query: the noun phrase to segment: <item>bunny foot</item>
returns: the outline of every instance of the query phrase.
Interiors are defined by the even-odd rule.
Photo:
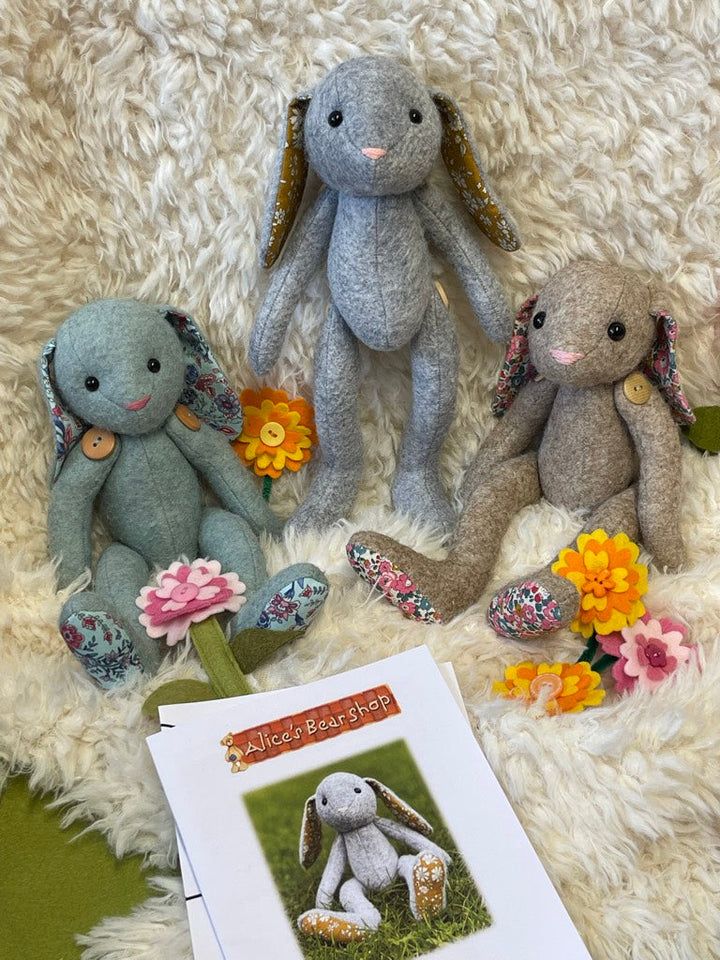
[[[444,910],[446,906],[446,890],[447,868],[443,859],[430,851],[423,851],[414,858],[411,873],[411,880],[408,884],[411,911],[416,920],[427,920],[439,916]]]
[[[577,614],[580,600],[576,587],[568,580],[544,571],[540,576],[508,585],[493,597],[487,612],[488,623],[500,637],[518,640],[537,639],[550,632],[556,631],[570,624]]]
[[[379,591],[408,618],[427,623],[441,622],[443,618],[437,610],[415,575],[408,572],[408,567],[433,563],[415,552],[380,534],[361,531],[355,533],[345,547],[349,563],[362,579]]]
[[[71,652],[82,664],[90,676],[103,688],[110,689],[142,676],[143,670],[130,634],[119,618],[105,610],[73,609],[79,605],[68,602],[63,611],[63,617],[59,625],[61,634]]]
[[[367,926],[362,918],[353,918],[351,914],[338,911],[324,910],[315,908],[307,911],[298,918],[298,927],[303,934],[313,936],[332,944],[346,944],[364,940],[372,928]]]

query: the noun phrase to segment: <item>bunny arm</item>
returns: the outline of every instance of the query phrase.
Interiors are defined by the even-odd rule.
[[[421,834],[404,825],[390,819],[377,817],[373,823],[387,836],[404,844],[415,853],[426,851],[431,852],[448,864],[452,862],[451,857],[439,846]]]
[[[165,423],[166,432],[187,459],[206,479],[224,507],[247,521],[255,534],[265,531],[277,536],[282,530],[283,522],[270,509],[253,478],[234,452],[227,437],[201,421],[199,429],[193,430],[184,425],[174,413]]]
[[[345,845],[342,836],[338,835],[333,842],[321,879],[316,896],[316,907],[322,909],[328,909],[332,907],[335,894],[340,883],[348,863]]]
[[[510,338],[513,319],[502,289],[483,251],[477,228],[467,216],[453,208],[436,188],[426,184],[414,193],[415,206],[428,239],[445,257],[457,273],[476,316],[488,336],[494,341],[503,342]]]
[[[500,464],[524,453],[545,424],[550,414],[558,387],[546,379],[529,381],[519,392],[512,405],[495,425],[481,445],[474,461],[469,467],[462,485],[461,499],[465,502],[480,481]]]
[[[57,576],[59,588],[64,588],[90,568],[92,559],[91,537],[93,504],[119,454],[120,443],[116,442],[114,450],[110,456],[101,460],[92,460],[85,455],[79,442],[69,453],[58,478],[51,489],[48,513],[48,540],[50,555],[59,558]]]
[[[337,193],[324,187],[313,205],[303,216],[288,240],[284,254],[278,266],[274,271],[251,334],[249,352],[251,364],[258,375],[266,373],[277,361],[291,317],[303,289],[319,266],[326,252],[331,236],[337,205]]]
[[[639,457],[640,465],[637,500],[638,517],[643,544],[652,555],[657,566],[675,570],[685,561],[685,552],[680,529],[679,505],[681,449],[679,432],[666,403],[657,389],[649,384],[650,396],[646,403],[632,403],[625,394],[623,381],[615,385],[615,404],[630,433]]]

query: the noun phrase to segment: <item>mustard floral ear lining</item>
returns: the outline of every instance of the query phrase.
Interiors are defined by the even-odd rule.
[[[483,173],[473,151],[460,111],[450,99],[442,94],[434,94],[433,98],[441,118],[443,129],[441,153],[448,172],[466,207],[481,230],[496,245],[507,251],[516,251],[520,246],[520,241],[511,224],[487,189]]]
[[[304,119],[311,97],[297,97],[291,101],[288,110],[282,159],[280,164],[274,210],[268,237],[264,244],[262,263],[265,268],[271,267],[277,259],[292,228],[300,206],[307,177],[308,167],[304,146]]]

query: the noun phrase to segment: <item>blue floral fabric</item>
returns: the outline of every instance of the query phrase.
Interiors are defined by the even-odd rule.
[[[258,627],[274,630],[283,630],[303,628],[307,626],[325,601],[328,591],[327,585],[310,577],[301,577],[273,596],[263,610],[257,622]]]
[[[83,612],[70,615],[60,626],[60,631],[68,647],[81,663],[89,674],[102,687],[108,689],[137,677],[143,673],[141,665],[133,646],[132,640],[123,627],[109,614],[102,612]]]
[[[55,444],[55,458],[52,468],[52,483],[56,480],[59,474],[63,463],[70,450],[80,437],[86,428],[84,422],[65,409],[56,392],[52,377],[52,364],[56,343],[53,338],[44,347],[40,359],[39,370],[42,387],[45,394],[53,429]]]

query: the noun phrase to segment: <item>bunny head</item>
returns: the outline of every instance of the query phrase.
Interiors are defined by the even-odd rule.
[[[497,415],[507,409],[521,386],[532,378],[544,378],[553,383],[583,388],[620,381],[636,370],[641,370],[659,387],[679,423],[692,422],[693,416],[680,384],[675,351],[677,325],[668,313],[653,308],[651,290],[639,277],[619,267],[580,261],[570,264],[553,276],[539,295],[530,298],[519,312],[498,383],[493,409]]]
[[[507,250],[517,249],[519,241],[513,227],[488,189],[464,120],[457,106],[444,93],[430,93],[408,68],[389,57],[365,56],[339,64],[322,80],[313,93],[295,98],[290,104],[284,126],[274,178],[269,195],[261,242],[261,261],[266,268],[276,260],[298,214],[309,163],[327,186],[340,193],[372,197],[406,193],[418,188],[428,177],[440,153],[459,192],[479,227],[497,244]]]
[[[120,435],[138,435],[158,429],[181,401],[202,419],[234,438],[243,429],[240,403],[191,318],[166,306],[156,306],[132,300],[100,300],[83,306],[69,316],[43,350],[40,361],[40,376],[54,430],[56,446],[55,478],[59,473],[68,451],[90,424]]]
[[[322,845],[321,832],[321,822],[326,823],[338,833],[347,833],[361,828],[373,822],[377,815],[377,798],[380,797],[397,818],[407,826],[429,837],[433,828],[425,819],[383,784],[372,778],[362,778],[352,773],[339,772],[330,775],[321,781],[314,795],[306,800],[300,839],[300,863],[307,868],[317,859]]]

